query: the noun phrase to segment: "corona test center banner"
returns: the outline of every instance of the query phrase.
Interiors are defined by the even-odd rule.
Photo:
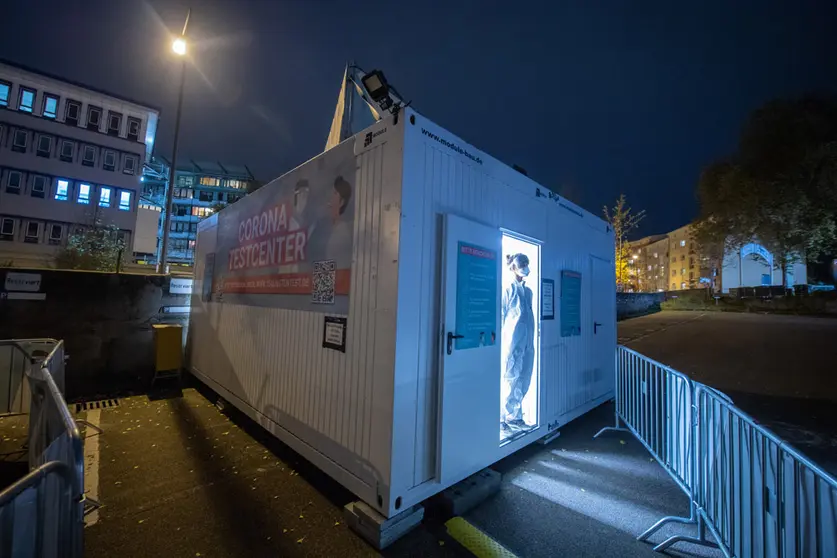
[[[218,242],[215,257],[213,281],[216,299],[225,302],[343,314],[347,314],[351,268],[354,209],[356,202],[354,142],[345,142],[320,157],[277,179],[225,209],[218,216]]]

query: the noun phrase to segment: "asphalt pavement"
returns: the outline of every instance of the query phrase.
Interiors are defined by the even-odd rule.
[[[87,558],[164,556],[241,558],[322,556],[465,557],[473,555],[447,533],[446,520],[430,511],[421,526],[380,554],[346,527],[341,508],[355,498],[346,490],[235,410],[220,411],[210,390],[189,388],[164,394],[123,398],[117,406],[80,414],[104,428],[102,435],[91,431],[85,443],[87,491],[104,505],[86,519],[85,544]],[[462,518],[516,557],[566,557],[659,556],[650,545],[634,538],[663,515],[688,515],[688,500],[640,444],[625,432],[609,432],[594,440],[596,431],[613,422],[613,406],[609,402],[563,427],[559,438],[546,446],[535,444],[493,466],[504,475],[500,492]],[[722,314],[664,313],[619,323],[620,342],[730,394],[740,406],[830,469],[837,463],[833,407],[837,394],[831,369],[837,321],[810,318]],[[684,544],[668,551],[673,556],[721,556],[718,551]],[[12,421],[0,421],[0,428],[12,451],[20,444]],[[668,526],[651,540],[656,543],[673,534],[694,533],[690,526]]]
[[[241,414],[228,410],[222,413],[213,403],[211,393],[190,388],[156,400],[141,396],[122,399],[119,406],[100,411],[95,421],[105,430],[98,438],[97,456],[87,449],[87,478],[96,480],[96,486],[87,486],[104,505],[91,518],[85,532],[86,558],[163,556],[244,558],[322,556],[462,557],[473,556],[446,532],[445,518],[429,513],[422,525],[382,553],[376,552],[343,524],[342,506],[353,500],[352,495]],[[663,515],[688,514],[687,499],[638,442],[625,433],[608,433],[594,441],[593,434],[613,421],[613,406],[607,403],[564,427],[560,438],[546,446],[534,445],[495,465],[504,475],[500,492],[464,517],[467,521],[517,557],[590,556],[657,556],[651,544],[636,542],[635,537]],[[686,546],[674,556],[719,556],[711,551]],[[657,542],[676,531],[668,530],[653,538]],[[676,532],[688,533],[690,528],[681,526]]]
[[[732,313],[661,312],[656,314],[619,323],[619,342],[729,395],[739,407],[832,473],[837,475],[837,395],[837,319],[817,317]]]

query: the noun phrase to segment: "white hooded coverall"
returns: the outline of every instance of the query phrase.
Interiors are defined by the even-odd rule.
[[[531,289],[525,286],[525,282],[515,279],[504,291],[502,305],[502,334],[503,346],[507,352],[504,375],[504,380],[507,384],[508,392],[504,407],[505,417],[501,417],[504,421],[522,420],[522,402],[529,388],[533,372],[534,356],[535,323],[533,311],[533,294]]]

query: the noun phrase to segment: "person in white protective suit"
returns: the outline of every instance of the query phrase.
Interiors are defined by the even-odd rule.
[[[524,254],[506,255],[506,262],[514,276],[513,282],[504,289],[502,304],[502,336],[503,348],[507,355],[505,363],[504,379],[508,393],[502,409],[501,425],[503,430],[508,432],[512,429],[525,429],[531,427],[523,420],[522,403],[529,389],[533,372],[534,360],[535,321],[533,311],[533,291],[525,285],[525,278],[529,273],[529,258]]]

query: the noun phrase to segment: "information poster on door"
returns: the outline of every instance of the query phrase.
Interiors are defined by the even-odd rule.
[[[459,241],[458,245],[457,264],[456,327],[455,334],[462,337],[456,339],[455,349],[459,350],[476,348],[495,344],[497,321],[497,307],[499,303],[498,282],[498,264],[496,251]]]

